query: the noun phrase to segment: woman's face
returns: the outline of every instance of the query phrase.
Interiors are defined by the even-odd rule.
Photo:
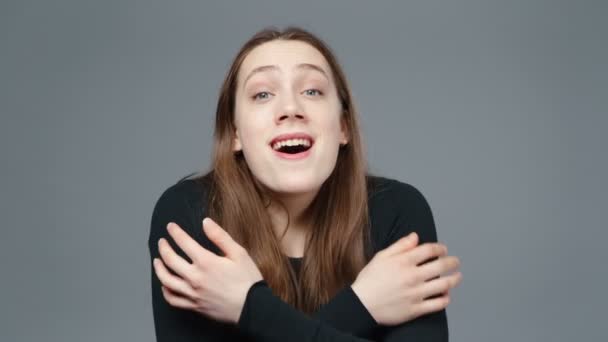
[[[331,70],[323,55],[311,45],[303,42],[274,40],[258,46],[251,51],[244,60],[237,75],[235,111],[236,138],[233,145],[235,151],[241,150],[254,176],[271,191],[284,194],[301,194],[317,191],[334,169],[340,145],[347,142],[347,133],[341,119],[341,106]]]

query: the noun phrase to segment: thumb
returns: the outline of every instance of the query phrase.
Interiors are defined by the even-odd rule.
[[[225,230],[209,217],[205,217],[202,222],[204,231],[208,238],[228,257],[232,259],[234,257],[241,247],[240,245],[235,242],[232,238]]]
[[[414,247],[418,244],[418,236],[416,232],[412,232],[406,236],[401,238],[388,247],[386,248],[387,254],[391,255],[400,253],[408,250]]]

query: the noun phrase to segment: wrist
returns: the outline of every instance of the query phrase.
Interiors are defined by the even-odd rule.
[[[238,313],[234,317],[236,318],[231,322],[239,326],[241,323],[240,323],[247,314],[248,309],[251,303],[251,297],[253,290],[257,287],[267,285],[263,278],[262,279],[252,283],[244,289],[244,296],[241,296],[242,300],[240,301],[240,305],[236,311]]]
[[[351,288],[354,293],[376,323],[379,323],[375,310],[374,305],[372,298],[373,298],[365,288],[360,282],[355,281],[351,286]]]

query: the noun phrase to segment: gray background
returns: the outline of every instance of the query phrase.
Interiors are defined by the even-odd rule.
[[[154,341],[149,278],[151,267],[146,243],[152,209],[161,192],[181,177],[209,166],[215,103],[221,81],[236,50],[251,34],[267,25],[298,24],[319,34],[333,47],[348,74],[360,111],[372,171],[416,185],[426,196],[435,215],[439,237],[462,260],[463,284],[453,291],[448,313],[451,341],[606,341],[607,237],[605,221],[608,165],[606,154],[608,55],[606,1],[420,1],[404,2],[353,1],[336,3],[309,1],[283,5],[283,1],[205,3],[194,1],[3,1],[0,6],[1,220],[0,341]]]

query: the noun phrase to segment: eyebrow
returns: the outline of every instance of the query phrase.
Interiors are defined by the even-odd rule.
[[[268,71],[276,71],[281,70],[275,65],[263,65],[265,66],[260,66],[253,69],[246,78],[243,84],[243,88],[247,82],[251,77],[257,73]],[[323,74],[329,82],[329,77],[323,68],[314,64],[308,63],[301,63],[296,65],[294,69],[315,70]]]

